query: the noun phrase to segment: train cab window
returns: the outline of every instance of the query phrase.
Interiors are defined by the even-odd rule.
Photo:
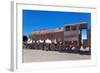
[[[76,26],[72,26],[71,29],[72,30],[76,30],[77,29]]]
[[[65,29],[65,31],[69,31],[70,30],[70,26],[66,26]]]
[[[81,37],[82,35],[82,40],[88,39],[87,38],[87,33],[86,29],[82,29],[81,34],[82,32]]]

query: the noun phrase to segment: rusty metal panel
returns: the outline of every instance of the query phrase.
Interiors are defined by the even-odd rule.
[[[79,31],[77,30],[73,30],[75,31],[71,30],[69,31],[65,31],[64,34],[64,41],[79,41]]]

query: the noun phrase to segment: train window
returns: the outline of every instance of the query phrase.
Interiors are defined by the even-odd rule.
[[[70,26],[66,26],[65,29],[65,31],[69,31],[70,30]]]
[[[81,34],[82,32],[81,37],[82,35],[82,40],[87,39],[87,30],[86,29],[82,29]]]
[[[71,29],[72,30],[76,30],[76,26],[72,26]]]

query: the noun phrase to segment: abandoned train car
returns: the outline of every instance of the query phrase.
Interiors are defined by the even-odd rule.
[[[82,47],[85,49],[88,47],[89,50],[87,51],[90,51],[91,43],[90,45],[91,41],[91,33],[90,29],[87,24],[87,22],[81,22],[83,23],[73,24],[66,24],[61,28],[54,29],[50,30],[44,30],[31,32],[29,35],[29,37],[32,41],[32,43],[28,44],[27,42],[26,47],[29,48],[35,49],[50,50],[55,50],[60,51],[71,50],[75,50],[79,51],[81,48]],[[87,39],[82,39],[82,30],[85,29],[86,29],[87,33]],[[50,40],[51,41],[50,43],[46,43],[46,40]],[[43,41],[42,43],[39,41]]]

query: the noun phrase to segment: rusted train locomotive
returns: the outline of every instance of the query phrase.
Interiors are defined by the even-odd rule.
[[[83,23],[73,24],[66,24],[61,28],[50,30],[44,30],[32,32],[29,34],[29,38],[31,39],[32,43],[24,43],[24,44],[26,48],[37,49],[48,50],[61,51],[65,51],[74,52],[72,51],[76,52],[80,51],[81,48],[85,48],[84,49],[88,48],[88,51],[91,51],[90,46],[91,48],[91,34],[90,30],[91,31],[87,24],[87,22],[81,22]],[[87,39],[83,40],[82,37],[82,30],[85,29],[86,29],[87,33]],[[48,39],[51,40],[51,43],[46,43],[47,38]],[[40,42],[41,41],[43,42]]]

